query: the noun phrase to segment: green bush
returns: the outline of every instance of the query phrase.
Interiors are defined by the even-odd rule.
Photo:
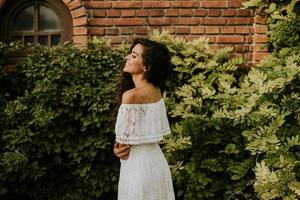
[[[1,133],[0,176],[0,190],[2,195],[1,199],[89,199],[104,198],[106,194],[115,190],[119,163],[112,153],[112,144],[114,137],[112,132],[115,118],[114,110],[116,99],[115,90],[120,67],[124,56],[124,52],[112,49],[107,42],[99,40],[95,40],[90,43],[88,48],[80,50],[69,44],[52,48],[40,47],[34,48],[32,54],[28,56],[24,62],[17,67],[17,72],[23,81],[24,89],[23,94],[8,102],[4,110],[5,122]]]
[[[203,40],[197,40],[190,42],[180,38],[174,39],[167,35],[154,34],[153,39],[166,43],[172,53],[172,62],[176,71],[177,81],[173,80],[175,93],[167,94],[167,104],[169,108],[172,125],[172,136],[166,139],[164,150],[171,165],[176,191],[177,199],[185,199],[189,200],[196,199],[229,199],[233,194],[235,198],[244,199],[252,199],[253,189],[250,183],[254,176],[251,166],[255,166],[255,159],[249,152],[245,151],[245,140],[241,134],[243,127],[233,127],[233,120],[229,119],[214,118],[214,114],[220,106],[229,104],[233,95],[238,91],[239,82],[242,75],[247,73],[247,69],[242,67],[246,62],[240,58],[233,58],[229,55],[232,49],[229,48],[221,49],[215,52],[210,50],[207,41]]]
[[[278,52],[284,48],[290,48],[296,50],[294,51],[299,51],[300,47],[300,28],[299,24],[300,20],[300,2],[297,0],[271,0],[273,1],[265,0],[248,0],[243,4],[248,8],[255,8],[258,12],[266,15],[267,19],[269,42],[269,50],[272,52]]]
[[[200,40],[189,42],[182,40],[174,40],[165,36],[161,40],[167,43],[173,54],[172,60],[180,81],[179,87],[174,89],[175,93],[169,96],[168,103],[173,123],[173,136],[166,140],[165,151],[172,166],[173,176],[178,198],[188,200],[197,199],[264,199],[300,199],[299,167],[300,153],[299,127],[300,123],[299,103],[300,65],[300,54],[284,49],[268,58],[248,71],[242,70],[243,60],[230,57],[230,49],[222,49],[216,52],[210,52],[206,45],[207,43]]]
[[[231,57],[231,48],[226,48],[215,51],[210,50],[206,40],[197,40],[189,42],[180,38],[175,38],[166,33],[153,32],[150,36],[153,40],[165,43],[171,52],[174,71],[167,84],[164,92],[173,134],[165,139],[163,149],[171,167],[175,191],[177,200],[245,199],[249,200],[264,199],[299,199],[300,195],[299,171],[300,143],[299,135],[300,117],[299,103],[300,99],[300,58],[299,53],[290,48],[285,48],[271,55],[256,67],[246,69],[244,59]],[[1,122],[0,135],[0,199],[41,199],[45,200],[64,199],[115,199],[119,167],[119,162],[112,153],[112,145],[114,138],[115,107],[117,80],[126,48],[114,49],[107,42],[100,40],[93,40],[86,49],[80,50],[69,44],[52,48],[36,47],[24,62],[18,65],[16,73],[11,75],[20,91],[13,95],[7,91],[5,98],[1,98],[0,117]]]

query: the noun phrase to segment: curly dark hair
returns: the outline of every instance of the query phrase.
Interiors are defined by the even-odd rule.
[[[166,45],[148,39],[142,38],[136,38],[133,42],[129,52],[130,54],[135,45],[139,44],[143,46],[143,51],[142,55],[143,63],[146,66],[147,70],[145,73],[145,78],[148,82],[163,90],[166,79],[170,76],[171,70],[171,65],[169,52]],[[121,104],[122,94],[126,91],[134,88],[134,85],[131,74],[127,73],[128,72],[123,72],[123,67],[121,75],[119,82],[118,104]]]

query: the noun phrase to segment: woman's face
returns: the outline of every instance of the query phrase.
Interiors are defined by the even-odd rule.
[[[139,44],[136,44],[133,48],[131,53],[125,57],[126,63],[124,68],[123,71],[132,74],[139,74],[144,73],[146,68],[145,67],[143,63],[142,55],[143,53],[143,46]]]

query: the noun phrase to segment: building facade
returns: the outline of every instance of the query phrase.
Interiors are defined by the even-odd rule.
[[[207,38],[211,48],[215,49],[227,46],[233,47],[234,54],[247,59],[251,62],[255,62],[262,59],[268,53],[265,46],[267,41],[267,27],[265,24],[265,19],[253,10],[243,9],[242,4],[243,0],[179,0],[159,1],[147,0],[139,1],[129,0],[125,1],[113,0],[0,0],[0,41],[22,40],[24,42],[38,43],[49,46],[72,40],[77,46],[81,47],[85,46],[88,39],[94,36],[111,39],[112,44],[119,44],[123,41],[130,41],[136,37],[147,37],[148,32],[153,29],[166,30],[172,34],[192,40],[199,38]]]

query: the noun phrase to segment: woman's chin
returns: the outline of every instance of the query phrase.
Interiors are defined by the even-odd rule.
[[[123,67],[123,72],[130,73],[131,75],[131,71],[125,67],[124,69]]]

